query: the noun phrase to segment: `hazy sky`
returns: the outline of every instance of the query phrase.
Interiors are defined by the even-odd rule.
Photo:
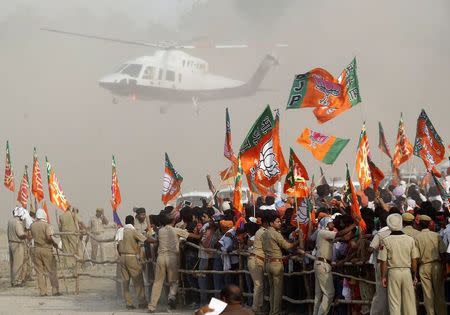
[[[69,201],[80,208],[85,218],[98,207],[104,207],[110,216],[111,153],[116,155],[123,202],[120,212],[123,217],[133,205],[140,205],[156,212],[163,207],[160,201],[164,158],[167,151],[175,167],[184,176],[183,191],[207,190],[205,175],[210,174],[218,181],[217,172],[227,166],[223,153],[225,106],[230,109],[234,150],[238,149],[249,128],[266,104],[281,108],[281,137],[286,159],[291,145],[311,173],[318,173],[319,165],[295,140],[305,126],[351,140],[333,167],[326,172],[330,176],[344,176],[346,161],[353,169],[357,142],[362,123],[366,119],[369,140],[375,162],[386,169],[389,161],[378,151],[378,120],[382,122],[392,150],[399,117],[403,111],[408,136],[413,142],[416,120],[421,108],[425,108],[444,141],[449,140],[448,99],[446,93],[450,68],[450,4],[447,0],[423,1],[278,1],[276,7],[269,1],[136,1],[20,1],[0,2],[0,62],[1,70],[0,87],[3,112],[0,119],[0,171],[4,169],[4,148],[6,140],[10,139],[12,159],[18,188],[25,164],[31,166],[33,145],[38,148],[42,171],[45,176],[44,155],[49,157]],[[99,87],[97,81],[125,61],[139,56],[152,54],[154,50],[79,38],[69,38],[41,31],[40,27],[52,27],[69,31],[140,40],[183,39],[199,36],[207,36],[212,39],[242,42],[288,42],[289,48],[276,50],[272,48],[225,51],[210,50],[192,51],[193,55],[208,60],[212,72],[245,81],[250,77],[267,52],[273,51],[280,58],[280,66],[267,76],[261,87],[271,89],[243,99],[200,103],[200,115],[196,116],[191,103],[173,105],[165,116],[159,113],[160,102],[123,100],[113,105],[111,95]],[[294,74],[305,72],[315,67],[323,67],[337,76],[355,55],[358,61],[360,86],[363,102],[352,110],[323,125],[318,125],[310,110],[284,111],[285,105]],[[0,192],[3,213],[8,213],[17,196],[2,188]],[[421,161],[415,158],[409,166],[422,167]]]

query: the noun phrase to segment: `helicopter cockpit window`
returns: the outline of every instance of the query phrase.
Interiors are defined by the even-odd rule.
[[[149,80],[153,80],[155,72],[155,68],[150,66],[145,69],[143,74],[142,79]]]
[[[132,77],[138,77],[142,68],[142,65],[136,64],[129,64],[128,66],[121,70],[121,73],[126,74],[127,74]]]
[[[166,80],[169,81],[173,81],[171,82],[175,81],[175,72],[173,71],[167,70],[166,73]]]

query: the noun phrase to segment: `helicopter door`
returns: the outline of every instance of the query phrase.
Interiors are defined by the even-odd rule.
[[[148,68],[147,66],[143,72],[142,79],[143,86],[144,85],[154,85],[155,75],[156,77],[156,68],[152,66],[148,66]]]
[[[175,76],[175,72],[170,70],[166,70],[166,74],[165,78],[170,88],[176,88]]]

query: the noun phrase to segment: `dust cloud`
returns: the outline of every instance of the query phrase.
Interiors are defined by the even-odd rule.
[[[184,176],[183,191],[207,190],[205,175],[210,174],[218,181],[217,173],[228,165],[223,153],[225,107],[229,107],[234,147],[236,152],[247,131],[266,104],[281,108],[281,138],[286,159],[291,145],[312,174],[318,172],[319,164],[294,141],[305,126],[351,140],[333,167],[327,170],[327,176],[344,176],[346,161],[353,168],[360,127],[365,119],[375,162],[386,169],[389,162],[376,147],[378,143],[377,121],[382,121],[391,149],[394,144],[399,115],[403,111],[408,136],[413,141],[416,120],[421,108],[425,108],[440,135],[446,142],[450,130],[446,92],[450,67],[450,4],[447,0],[423,1],[370,1],[256,1],[128,1],[124,3],[105,1],[21,1],[0,3],[0,70],[0,97],[3,109],[0,118],[0,153],[4,151],[5,142],[9,139],[17,188],[26,163],[31,167],[33,146],[37,147],[43,174],[45,178],[44,155],[48,156],[71,204],[80,208],[83,217],[87,219],[97,207],[104,207],[110,215],[111,154],[116,156],[123,201],[120,211],[122,218],[135,205],[142,205],[153,213],[163,208],[160,199],[163,170],[164,152],[168,152],[175,167]],[[265,90],[247,98],[200,103],[200,114],[196,116],[192,103],[174,104],[165,115],[160,114],[161,102],[139,101],[123,98],[116,104],[112,103],[112,96],[98,86],[98,80],[126,61],[139,56],[154,54],[152,49],[60,35],[41,31],[41,27],[127,39],[148,41],[171,40],[181,41],[204,36],[215,42],[254,44],[250,49],[222,50],[202,49],[188,52],[209,62],[212,72],[245,81],[251,76],[266,53],[272,52],[278,56],[281,64],[267,76],[262,85]],[[284,111],[293,75],[321,66],[337,76],[355,55],[358,61],[360,86],[363,102],[355,108],[323,125],[318,125],[310,110]],[[7,216],[18,195],[0,188],[2,213]],[[407,167],[422,168],[421,161],[415,158]],[[288,48],[274,49],[273,43],[288,43]],[[3,153],[0,168],[4,167]]]

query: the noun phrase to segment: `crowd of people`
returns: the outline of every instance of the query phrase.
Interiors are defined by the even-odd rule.
[[[429,314],[447,314],[446,300],[449,301],[449,287],[446,281],[450,230],[448,202],[442,199],[438,187],[424,181],[412,180],[408,182],[397,180],[375,191],[371,187],[357,193],[362,217],[353,216],[341,189],[323,183],[315,188],[310,198],[313,208],[306,223],[297,221],[299,200],[276,195],[259,197],[244,204],[244,212],[240,218],[231,200],[215,197],[198,206],[179,205],[166,207],[157,215],[147,215],[145,208],[134,208],[134,215],[126,216],[124,226],[118,229],[115,237],[118,257],[118,269],[122,282],[123,296],[128,309],[135,308],[129,287],[132,281],[136,293],[139,307],[155,313],[165,282],[168,283],[167,306],[173,310],[179,303],[178,295],[181,282],[186,303],[193,310],[207,304],[212,296],[221,297],[220,291],[233,285],[239,285],[245,296],[241,301],[250,308],[246,313],[278,315],[285,311],[319,314],[328,314],[332,305],[335,314],[415,314],[419,312]],[[43,209],[36,210],[35,218],[28,219],[21,208],[16,208],[7,226],[11,261],[11,285],[21,285],[32,272],[26,257],[26,242],[34,241],[32,254],[40,295],[47,295],[44,274],[49,276],[53,295],[60,295],[56,275],[56,260],[52,248],[61,253],[76,253],[78,257],[84,257],[86,250],[81,250],[76,235],[61,235],[62,246],[56,241]],[[108,222],[100,208],[87,227],[77,219],[77,210],[72,208],[59,217],[59,231],[89,231],[92,260],[98,260],[98,237]],[[288,300],[303,300],[314,298],[314,306],[292,303]],[[356,301],[370,301],[370,303],[332,303],[337,300]],[[269,303],[264,302],[264,295],[269,295]],[[417,304],[418,299],[424,301],[423,307]],[[299,272],[313,270],[313,274]],[[360,228],[363,220],[366,229]],[[344,276],[336,276],[335,271]]]

